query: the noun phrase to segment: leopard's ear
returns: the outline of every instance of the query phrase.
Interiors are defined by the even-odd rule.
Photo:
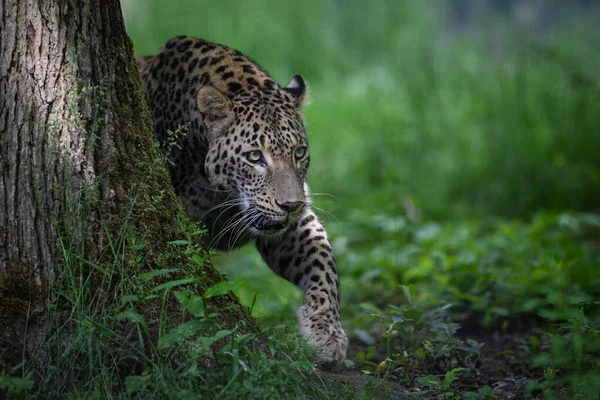
[[[198,109],[202,113],[204,122],[214,122],[228,120],[233,116],[232,108],[232,104],[228,97],[213,85],[207,85],[200,88],[197,94],[196,101]]]
[[[289,93],[294,97],[295,101],[296,108],[300,110],[307,104],[307,85],[303,78],[299,75],[295,75],[291,80],[287,86],[283,89]]]

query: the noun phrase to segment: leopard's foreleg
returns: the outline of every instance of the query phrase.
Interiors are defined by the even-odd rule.
[[[321,359],[326,362],[341,361],[345,358],[348,341],[341,324],[340,313],[340,288],[335,261],[326,231],[312,210],[307,207],[302,216],[280,237],[269,239],[257,239],[257,247],[265,261],[273,271],[301,288],[304,293],[303,303],[297,313],[301,335],[314,343],[319,347]]]

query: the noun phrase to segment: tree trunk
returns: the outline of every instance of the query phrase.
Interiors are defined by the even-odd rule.
[[[224,278],[208,264],[193,266],[189,259],[190,244],[186,248],[168,245],[169,241],[186,238],[194,243],[194,231],[171,187],[169,178],[154,144],[151,119],[144,102],[139,74],[132,53],[132,45],[126,34],[118,0],[3,0],[0,10],[0,323],[0,368],[17,364],[24,358],[28,365],[42,365],[47,355],[43,348],[55,327],[47,309],[60,297],[68,297],[83,289],[82,279],[93,282],[89,298],[109,302],[113,297],[124,294],[124,281],[129,277],[154,268],[178,268],[170,277],[206,275],[200,286],[191,289],[199,292]],[[231,295],[220,299],[219,307],[232,306],[223,315],[224,320],[236,320],[248,317]]]

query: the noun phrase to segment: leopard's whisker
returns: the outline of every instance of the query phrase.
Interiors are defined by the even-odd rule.
[[[214,192],[223,193],[227,193],[234,192],[234,190],[232,189],[222,189],[214,188],[202,185],[199,183],[195,181],[191,183],[196,187],[201,189],[210,191]]]
[[[338,221],[337,217],[335,217],[335,215],[328,211],[316,206],[314,204],[310,206],[312,209],[321,214],[321,216],[329,216],[335,220]]]
[[[244,214],[243,216],[244,211],[242,210],[230,217],[222,227],[220,231],[214,236],[209,245],[210,248],[214,245],[212,244],[217,244],[232,228],[234,226],[238,223],[241,219],[238,219],[238,215],[242,214],[242,218],[243,220]],[[229,225],[229,221],[233,221],[230,223]],[[214,225],[213,228],[214,230]]]
[[[260,219],[260,214],[254,210],[254,215],[251,214],[244,217],[243,221],[247,220],[249,222],[238,225],[238,227],[232,231],[229,242],[229,247],[234,248],[236,242],[259,217]]]
[[[229,210],[233,209],[234,208],[239,205],[244,205],[242,204],[235,204],[223,209],[219,215],[214,219],[213,227],[212,228],[214,232],[215,226],[221,216],[222,215]],[[244,212],[244,210],[242,209],[236,213],[226,221],[223,225],[224,226],[226,226],[227,222],[239,214]]]
[[[310,194],[310,196],[317,196],[330,197],[338,201],[339,203],[340,199],[336,196],[328,193],[320,192],[321,193],[315,192],[309,192]]]
[[[247,212],[242,210],[232,216],[224,223],[220,232],[215,236],[211,242],[211,246],[213,242],[217,242],[236,226],[243,221],[246,216]],[[243,216],[239,219],[237,219],[240,214]]]
[[[223,207],[241,205],[243,205],[243,201],[240,199],[231,199],[233,200],[225,201],[214,206],[199,216],[198,219],[201,220],[213,211]]]

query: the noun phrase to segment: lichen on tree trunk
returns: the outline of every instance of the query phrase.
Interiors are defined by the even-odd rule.
[[[0,9],[0,322],[0,362],[7,364],[19,362],[21,356],[30,357],[43,340],[48,318],[46,309],[69,257],[75,256],[89,264],[116,268],[114,242],[119,241],[119,274],[138,273],[138,269],[177,268],[181,274],[205,274],[205,279],[194,290],[199,292],[224,278],[208,264],[193,267],[185,250],[166,245],[168,241],[185,238],[196,228],[184,217],[184,212],[170,185],[170,180],[154,145],[151,120],[143,99],[142,88],[130,41],[126,34],[118,0],[4,0]],[[250,319],[234,297],[221,298],[218,307],[230,306],[223,314],[224,321]],[[133,263],[124,248],[132,240],[144,244],[144,263]]]

